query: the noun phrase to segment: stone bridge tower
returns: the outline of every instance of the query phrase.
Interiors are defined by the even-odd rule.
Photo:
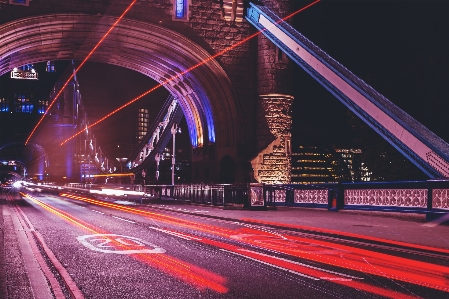
[[[257,88],[258,96],[257,107],[258,111],[257,126],[257,156],[251,160],[255,180],[259,182],[274,184],[283,184],[291,182],[291,109],[294,97],[292,95],[293,81],[292,62],[286,55],[267,38],[262,34],[258,36],[258,53]],[[262,2],[278,15],[283,17],[293,12],[293,1],[283,0],[268,0]]]
[[[251,39],[257,32],[244,18],[245,8],[250,2],[246,0],[137,0],[119,23],[88,60],[124,67],[142,73],[160,83],[177,76],[162,86],[179,100],[186,119],[192,147],[192,178],[194,182],[249,182],[290,183],[290,142],[292,91],[291,63],[286,56],[261,34]],[[91,0],[69,1],[45,0],[0,0],[0,75],[10,72],[15,66],[52,60],[69,60],[82,61],[133,0]],[[258,0],[256,4],[265,5],[282,18],[292,12],[295,0]],[[194,66],[189,72],[178,75]]]

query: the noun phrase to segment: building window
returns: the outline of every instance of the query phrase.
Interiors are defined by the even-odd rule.
[[[278,47],[276,47],[276,62],[285,63],[289,62],[288,61],[288,58],[287,54]]]
[[[15,111],[15,112],[24,113],[31,113],[33,109],[33,105],[31,103],[29,98],[24,95],[18,95],[16,100]]]
[[[149,123],[149,110],[147,109],[139,109],[138,112],[138,117],[137,134],[137,138],[139,141],[143,139],[146,135],[148,131]]]
[[[188,21],[189,17],[189,4],[190,0],[172,0],[173,8],[174,6],[173,16],[173,20],[186,21]]]
[[[9,100],[5,98],[0,98],[0,112],[9,112]]]
[[[23,71],[30,71],[34,70],[33,64],[28,64],[24,65],[18,68],[21,69]]]
[[[185,17],[185,1],[183,0],[176,0],[176,18],[181,19]]]
[[[40,114],[44,114],[47,109],[49,104],[48,100],[39,100],[38,103],[38,113]]]
[[[54,61],[47,61],[47,65],[46,70],[47,72],[51,72],[52,73],[56,71]]]
[[[221,14],[222,18],[226,21],[237,22],[243,22],[244,18],[244,0],[225,0],[221,1],[217,1],[220,3]]]
[[[29,0],[9,0],[9,4],[16,5],[29,6]]]

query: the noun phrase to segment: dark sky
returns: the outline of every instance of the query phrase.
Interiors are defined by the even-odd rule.
[[[449,1],[365,1],[361,0],[355,1],[324,0],[294,17],[294,25],[300,32],[348,69],[445,140],[449,140],[447,111],[449,107],[449,19],[447,15],[449,11]],[[351,140],[353,132],[348,124],[348,109],[298,67],[296,76],[297,86],[296,98],[293,109],[294,117],[293,139],[301,139],[308,134],[327,142],[338,142]],[[310,1],[297,1],[298,8]]]

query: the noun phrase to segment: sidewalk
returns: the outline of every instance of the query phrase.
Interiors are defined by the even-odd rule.
[[[0,190],[0,274],[0,298],[33,298],[33,294],[24,259],[24,254],[21,249],[18,232],[14,226],[13,218],[6,202],[6,194]]]

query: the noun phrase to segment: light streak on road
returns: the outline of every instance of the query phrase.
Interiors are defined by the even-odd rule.
[[[241,228],[234,230],[199,223],[157,213],[73,195],[65,194],[60,194],[61,196],[79,200],[102,206],[149,217],[154,220],[190,229],[194,231],[200,231],[232,240],[237,240],[246,244],[307,260],[386,278],[397,281],[401,281],[434,289],[449,292],[449,268],[447,267],[386,254],[341,244],[295,236],[278,235],[250,228]],[[382,291],[388,293],[388,291],[364,284],[331,279],[333,282],[349,286],[352,284],[354,288],[361,288],[377,294]],[[233,250],[243,255],[242,251],[235,246],[212,240],[202,238],[196,241],[228,250]],[[285,266],[286,261],[281,261],[270,258],[269,260],[279,266]],[[301,268],[301,272],[309,275],[310,269],[305,270]],[[187,233],[182,233],[184,238],[189,237]],[[388,297],[395,298],[389,295],[381,294]],[[289,270],[298,271],[293,269]]]
[[[445,254],[449,254],[449,250],[442,248],[433,247],[416,244],[401,242],[402,241],[389,240],[381,238],[373,237],[344,232],[326,229],[305,226],[288,224],[288,225],[278,222],[273,222],[247,218],[241,218],[240,221],[262,225],[266,225],[274,227],[285,228],[291,228],[314,232],[324,233],[326,234],[343,236],[348,237],[355,238],[366,241],[372,241],[384,243],[395,246],[399,246],[413,249],[422,250],[440,253]]]
[[[59,217],[64,219],[70,223],[90,233],[96,234],[105,233],[107,232],[99,232],[99,230],[94,228],[94,227],[87,223],[83,221],[72,216],[71,215],[51,206],[34,197],[29,194],[24,193],[20,192],[21,195],[37,204],[46,210],[50,212]]]
[[[150,266],[158,269],[181,280],[194,286],[200,290],[210,289],[218,293],[227,293],[228,289],[225,285],[227,282],[226,278],[207,270],[186,262],[164,254],[148,254],[140,253],[138,254],[130,254],[131,257]],[[99,229],[92,225],[54,207],[30,195],[21,192],[20,194],[24,197],[32,201],[53,214],[64,219],[71,224],[84,230],[94,235],[112,235],[112,234],[104,230]],[[108,243],[108,244],[118,249],[134,249],[134,247],[122,242],[118,242],[111,238]]]
[[[111,112],[83,129],[79,131],[72,136],[68,138],[60,144],[61,146],[69,141],[79,135],[86,130],[98,124],[114,114],[125,108],[135,102],[159,88],[184,75],[207,63],[245,43],[261,34],[264,31],[270,28],[266,28],[261,31],[259,31],[221,51],[213,55],[191,67],[170,78],[165,80],[159,84],[150,89],[121,106]],[[287,16],[275,23],[276,25],[289,19],[301,12],[320,2],[320,0],[317,0]]]
[[[245,257],[289,272],[307,278],[314,280],[325,280],[337,284],[343,285],[348,287],[394,299],[411,299],[417,297],[389,290],[362,282],[354,280],[346,275],[321,269],[317,267],[310,267],[310,266],[295,262],[260,253],[233,245],[218,241],[205,238],[202,238],[199,242],[219,248],[222,250],[229,251],[233,254],[241,255]]]
[[[86,57],[71,75],[67,80],[51,102],[50,103],[45,112],[32,131],[26,140],[25,145],[27,145],[36,130],[50,110],[56,101],[70,81],[81,68],[102,43],[110,33],[138,0],[133,0],[129,6],[125,10],[122,14],[103,36],[89,53]]]

